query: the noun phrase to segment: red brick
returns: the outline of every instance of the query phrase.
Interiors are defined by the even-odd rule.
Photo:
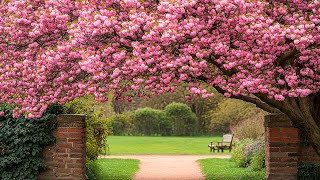
[[[83,154],[81,153],[70,153],[69,156],[71,158],[82,158],[83,156]]]
[[[67,149],[67,152],[70,153],[83,153],[84,151],[84,149],[82,148],[74,148],[70,149]]]
[[[284,128],[281,128],[282,133],[283,132],[290,133],[294,133],[298,134],[299,132],[300,131],[296,128],[287,127],[289,128],[282,127]]]
[[[286,136],[286,133],[281,131],[278,131],[270,133],[270,137],[282,137]]]
[[[284,157],[288,157],[288,153],[284,152],[272,152],[271,154],[270,152],[270,157],[280,157],[280,158]]]
[[[60,173],[70,173],[73,171],[71,169],[65,168],[59,168],[56,170]]]
[[[300,142],[300,138],[282,138],[282,141],[285,142],[295,143]]]
[[[84,129],[82,128],[68,128],[68,132],[84,132]]]
[[[273,167],[269,169],[271,170],[269,171],[283,173],[288,173],[293,174],[297,173],[297,167]]]
[[[72,143],[68,143],[64,142],[66,143],[62,142],[57,142],[56,144],[58,148],[71,148],[72,147]]]
[[[287,137],[299,137],[299,133],[297,132],[286,132]]]
[[[72,168],[72,172],[81,173],[85,172],[84,171],[84,169],[82,168]]]
[[[276,147],[272,147],[271,149],[270,147],[270,152],[279,152],[280,150],[280,148]]]
[[[81,144],[74,142],[73,144],[74,149],[75,148],[84,148],[85,146],[82,142]]]
[[[84,134],[82,133],[70,133],[69,136],[71,138],[84,138]]]
[[[55,137],[60,138],[66,138],[70,137],[69,133],[56,133]]]
[[[67,163],[67,168],[82,168],[85,166],[83,164],[79,163]]]
[[[277,138],[279,137],[275,138],[270,138],[270,142],[282,142],[281,139],[282,138]]]
[[[66,168],[66,163],[62,162],[61,162],[57,164],[57,167],[60,168]]]
[[[267,130],[268,130],[270,134],[277,133],[281,132],[281,129],[279,128],[267,128]]]
[[[285,147],[280,147],[280,151],[283,152],[297,152],[298,151],[298,147],[291,147],[283,146]]]
[[[70,142],[83,142],[83,139],[75,138],[68,138],[67,141]]]
[[[271,162],[270,165],[270,167],[297,167],[297,164],[299,163],[295,162]]]
[[[58,133],[61,132],[68,132],[68,128],[66,127],[59,127],[56,129]]]
[[[56,153],[66,153],[68,151],[64,148],[57,148],[56,151]]]
[[[68,155],[70,155],[66,153],[64,154],[57,154],[57,158],[68,158]]]

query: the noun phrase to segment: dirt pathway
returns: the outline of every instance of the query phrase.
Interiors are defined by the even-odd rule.
[[[214,158],[230,158],[230,155],[130,155],[126,156],[100,156],[100,158],[115,158],[134,159],[138,159],[141,161],[139,169],[137,173],[132,180],[205,180],[204,176],[201,172],[200,168],[196,161],[199,159]]]

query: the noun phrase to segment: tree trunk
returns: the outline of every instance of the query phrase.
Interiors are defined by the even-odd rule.
[[[292,121],[294,125],[295,126],[300,129],[303,134],[306,135],[307,138],[310,143],[315,150],[318,155],[320,155],[320,93],[316,93],[308,97],[302,98],[296,98],[287,100],[285,104],[280,107],[276,107],[280,110],[287,115]]]

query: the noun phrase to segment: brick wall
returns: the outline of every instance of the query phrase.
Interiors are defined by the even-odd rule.
[[[266,142],[265,146],[266,160],[266,171],[267,179],[271,180],[276,179],[284,179],[288,180],[293,179],[297,179],[298,163],[303,162],[320,162],[320,158],[311,147],[306,147],[301,144],[301,140],[299,134],[299,130],[296,128],[294,128],[290,120],[286,115],[280,114],[273,114],[265,116],[265,137]]]
[[[86,179],[85,174],[85,160],[86,156],[85,147],[85,115],[59,115],[56,120],[57,120],[57,128],[54,132],[54,136],[56,137],[56,142],[52,145],[45,148],[43,152],[43,158],[48,167],[47,171],[41,173],[38,177],[38,179],[43,180],[64,180],[68,179],[73,180],[79,180]]]

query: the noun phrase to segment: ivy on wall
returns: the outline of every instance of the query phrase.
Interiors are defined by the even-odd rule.
[[[46,166],[41,158],[41,152],[44,147],[54,142],[55,139],[52,132],[55,128],[55,123],[53,120],[58,112],[55,107],[52,106],[40,119],[26,119],[22,116],[17,119],[12,118],[12,111],[5,106],[1,106],[0,109],[6,113],[0,117],[0,179],[7,180],[11,179],[22,180],[35,179],[40,172],[46,169]]]

